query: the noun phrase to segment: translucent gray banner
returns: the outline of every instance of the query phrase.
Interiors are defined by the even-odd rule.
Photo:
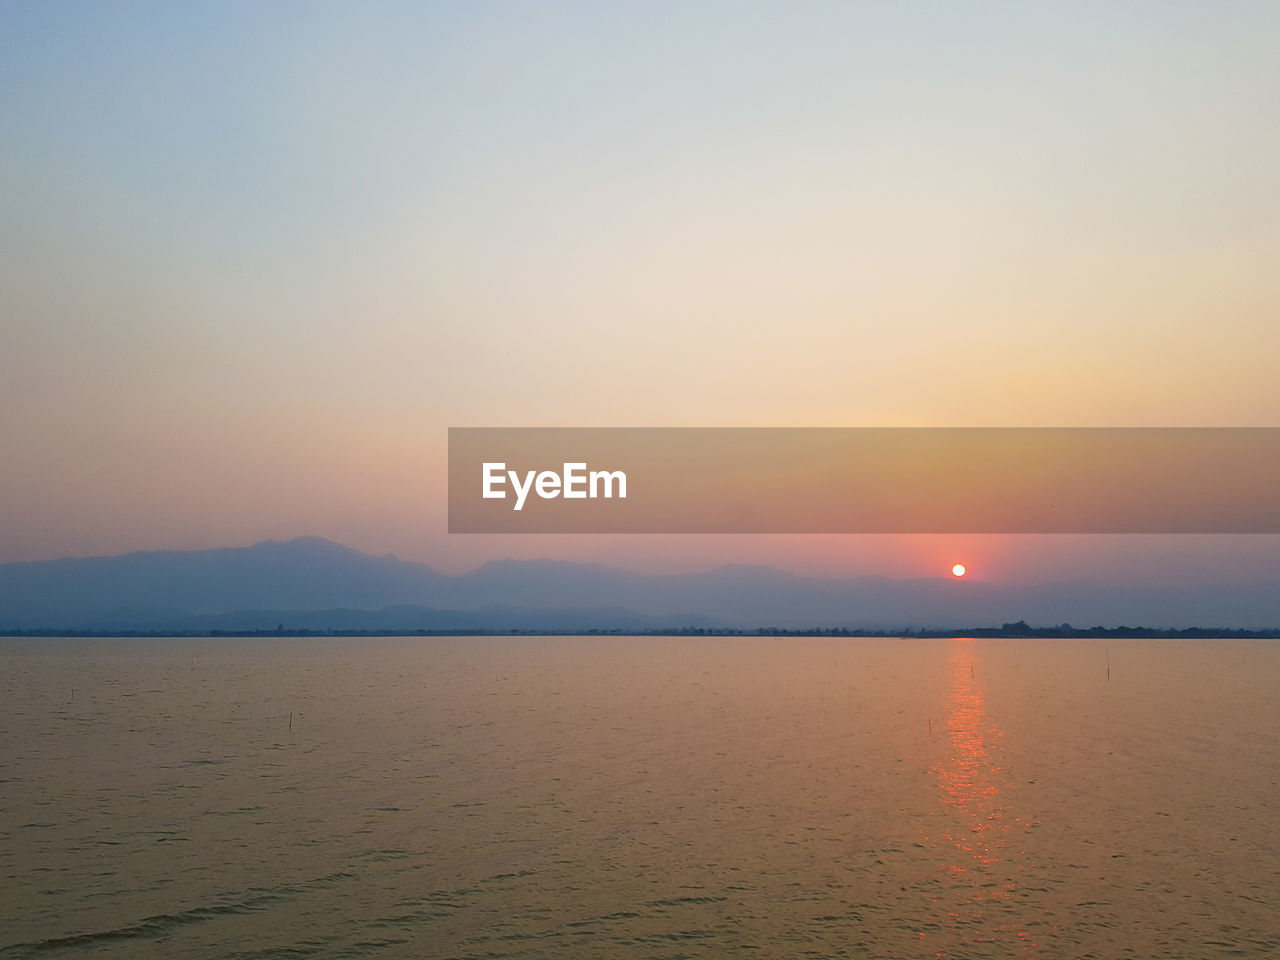
[[[451,428],[449,432],[449,530],[461,533],[1280,533],[1280,428]]]

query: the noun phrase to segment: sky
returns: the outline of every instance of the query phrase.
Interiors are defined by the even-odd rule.
[[[456,571],[502,556],[591,560],[640,570],[700,569],[726,562],[765,562],[806,573],[935,576],[959,559],[988,579],[1254,580],[1280,577],[1280,537],[449,536],[446,532],[446,428],[457,426],[1280,426],[1280,181],[1280,123],[1280,7],[1272,3],[190,3],[5,3],[0,15],[0,561],[221,546],[312,534]]]

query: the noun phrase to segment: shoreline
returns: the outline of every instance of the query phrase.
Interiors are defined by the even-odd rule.
[[[335,630],[297,629],[184,631],[45,629],[0,630],[0,638],[94,639],[127,638],[164,639],[227,638],[263,639],[290,638],[471,637],[521,636],[536,637],[685,637],[689,638],[724,637],[792,637],[936,639],[976,638],[1033,639],[1280,639],[1280,628],[1249,629],[1210,627],[1167,628],[1139,627],[1038,628],[1019,623],[1000,627],[986,627],[894,630],[863,628],[673,628],[642,630],[611,628],[567,630],[524,629],[496,630],[463,629]]]

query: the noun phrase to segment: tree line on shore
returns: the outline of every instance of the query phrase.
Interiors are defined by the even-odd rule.
[[[273,629],[196,631],[192,632],[60,630],[48,629],[0,630],[0,636],[11,637],[158,638],[215,637],[331,637],[456,636],[564,636],[819,637],[990,638],[1118,638],[1183,639],[1280,639],[1280,627],[1256,629],[1204,627],[1093,626],[1079,629],[1067,623],[1045,627],[1034,627],[1021,620],[996,627],[887,629],[881,628],[828,627],[794,628],[770,627],[744,628],[712,626],[667,627],[646,629],[622,628],[600,628],[561,630],[512,628],[507,630],[449,629],[380,629],[376,630],[292,629],[281,624]]]

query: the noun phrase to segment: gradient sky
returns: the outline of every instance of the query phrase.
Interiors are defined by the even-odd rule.
[[[747,559],[810,572],[935,575],[959,558],[989,578],[1255,579],[1280,576],[1279,538],[639,537],[449,537],[444,530],[447,426],[1113,426],[1280,426],[1280,123],[1280,6],[1270,2],[1186,3],[203,4],[7,2],[0,12],[0,560],[230,545],[311,533],[457,571],[501,555],[592,559],[638,569],[688,569]]]

